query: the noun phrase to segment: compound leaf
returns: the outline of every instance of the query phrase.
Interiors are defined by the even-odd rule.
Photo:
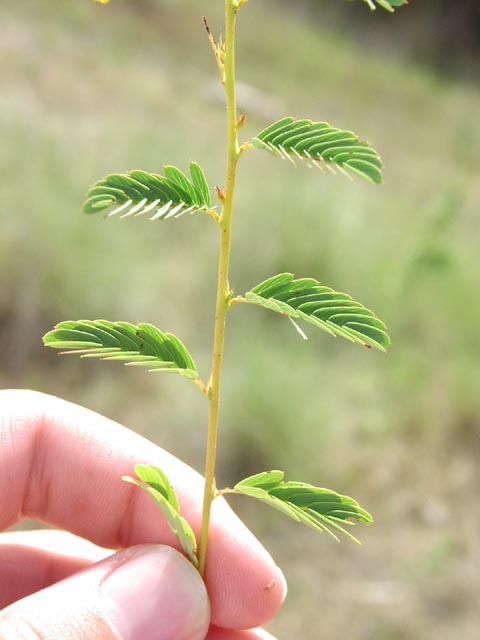
[[[282,273],[266,280],[247,292],[241,301],[258,305],[287,316],[294,320],[299,319],[314,325],[333,335],[341,336],[351,341],[384,351],[390,346],[390,340],[383,322],[377,318],[373,312],[354,300],[347,294],[337,292],[330,288],[322,285],[316,280],[311,278],[294,279],[291,273]]]
[[[178,217],[188,213],[201,212],[216,215],[211,205],[210,191],[203,171],[198,164],[191,162],[190,167],[191,179],[174,166],[164,166],[164,176],[137,170],[124,174],[111,174],[91,186],[82,209],[89,214],[101,212],[111,216],[121,213],[121,217],[148,215],[150,220],[164,220],[171,217]]]
[[[135,465],[134,469],[139,480],[128,476],[123,476],[123,480],[131,483],[145,490],[154,500],[162,513],[165,517],[170,527],[177,538],[183,550],[195,567],[198,566],[196,538],[188,522],[180,515],[178,501],[175,492],[166,475],[157,467],[150,465]]]
[[[403,6],[408,4],[408,0],[362,0],[369,6],[371,10],[375,10],[377,8],[376,4],[381,7],[390,12],[394,12],[394,8]]]
[[[164,333],[151,324],[143,323],[136,325],[125,322],[113,322],[105,320],[81,320],[60,322],[54,329],[46,334],[43,339],[45,346],[64,350],[64,353],[76,353],[84,357],[89,357],[124,361],[127,365],[148,367],[153,372],[159,371],[176,373],[191,379],[198,379],[198,373],[194,361],[181,341],[171,333]]]
[[[355,521],[370,525],[373,521],[373,517],[353,499],[330,490],[299,482],[285,482],[283,472],[276,470],[253,475],[236,484],[233,490],[227,491],[253,497],[275,508],[296,521],[301,522],[317,531],[327,533],[338,540],[336,533],[340,533],[357,542],[359,541],[347,531],[344,526],[352,525]]]
[[[309,120],[302,120],[286,117],[270,125],[257,135],[252,141],[255,147],[268,150],[282,158],[290,160],[295,166],[299,161],[311,167],[316,167],[322,170],[327,167],[335,173],[335,168],[347,175],[346,170],[358,175],[372,183],[381,183],[383,179],[382,174],[383,163],[375,150],[366,142],[360,141],[354,133],[335,128],[325,122],[319,122],[315,123]]]

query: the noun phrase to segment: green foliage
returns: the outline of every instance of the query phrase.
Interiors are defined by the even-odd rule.
[[[252,141],[257,148],[265,149],[295,164],[300,161],[310,167],[316,167],[322,170],[324,166],[335,172],[335,168],[344,173],[346,169],[373,183],[382,183],[382,171],[383,163],[375,150],[370,147],[367,142],[360,141],[354,133],[337,129],[324,122],[315,123],[309,120],[286,117],[270,125],[258,134]]]
[[[189,524],[180,514],[178,501],[175,493],[166,475],[157,467],[150,465],[143,465],[137,464],[134,468],[136,474],[139,480],[127,476],[123,476],[123,480],[131,483],[145,490],[154,500],[162,513],[165,517],[170,527],[177,538],[182,548],[194,566],[198,566],[196,538]]]
[[[381,7],[390,12],[394,12],[394,7],[400,7],[408,4],[408,0],[362,0],[367,3],[371,10],[377,9],[376,4]]]
[[[235,82],[235,31],[236,13],[248,0],[228,0],[225,4],[225,34],[217,42],[203,19],[225,90],[227,114],[227,162],[225,187],[215,189],[223,207],[220,216],[211,205],[210,190],[202,169],[195,163],[190,163],[190,177],[172,165],[165,166],[163,176],[136,170],[123,174],[110,174],[89,189],[83,209],[88,214],[103,212],[107,216],[135,217],[145,215],[151,220],[161,220],[197,212],[205,213],[214,218],[220,230],[214,339],[211,375],[207,387],[199,381],[196,366],[184,345],[172,334],[164,333],[150,324],[84,320],[62,322],[43,337],[45,345],[85,357],[122,361],[128,365],[148,367],[150,371],[174,372],[193,380],[200,386],[208,401],[209,409],[203,513],[198,555],[194,533],[179,512],[179,504],[169,480],[161,470],[147,465],[136,465],[137,479],[126,476],[125,480],[147,491],[159,507],[188,557],[204,574],[211,504],[215,497],[223,493],[238,493],[254,497],[278,509],[288,516],[338,540],[337,532],[356,540],[344,527],[355,521],[370,524],[373,518],[351,498],[301,482],[285,482],[283,472],[273,471],[252,476],[235,485],[234,490],[215,491],[215,455],[217,440],[221,373],[227,312],[232,305],[229,277],[232,215],[238,163],[244,150],[251,146],[267,150],[296,164],[298,160],[308,166],[355,174],[375,184],[382,182],[382,162],[376,151],[350,131],[343,131],[326,123],[288,117],[271,124],[249,143],[240,148],[237,134],[245,119],[237,113]],[[384,324],[369,310],[346,294],[339,293],[311,278],[294,279],[292,274],[284,273],[268,279],[234,301],[255,304],[288,316],[294,324],[296,319],[304,320],[333,335],[384,351],[391,344]],[[406,0],[364,0],[373,9],[378,5],[390,11]]]
[[[372,516],[350,497],[341,495],[328,489],[320,488],[301,482],[283,481],[284,475],[282,471],[275,470],[250,476],[235,485],[233,492],[253,497],[277,509],[286,515],[320,532],[325,532],[338,540],[337,536],[334,532],[342,533],[354,541],[359,542],[341,525],[352,525],[354,520],[368,525],[373,522]]]
[[[292,319],[300,319],[310,323],[333,335],[341,336],[351,341],[384,351],[391,344],[384,323],[377,318],[373,312],[354,300],[347,294],[339,293],[311,278],[294,279],[291,273],[282,273],[264,281],[245,294],[244,301],[255,304],[288,316]]]
[[[46,334],[43,339],[45,345],[53,348],[62,349],[66,353],[76,353],[84,357],[88,357],[124,361],[127,365],[148,367],[149,371],[177,373],[191,379],[197,379],[198,375],[196,367],[188,351],[179,339],[170,333],[164,333],[151,324],[143,323],[136,325],[125,322],[112,322],[104,320],[65,321],[56,325],[54,329]]]
[[[175,166],[165,166],[163,176],[138,170],[131,171],[126,174],[111,174],[94,184],[88,192],[83,208],[84,212],[89,214],[103,212],[110,216],[118,214],[122,217],[137,216],[148,214],[150,220],[162,220],[173,217],[178,217],[188,213],[202,212],[215,215],[211,205],[210,191],[203,171],[199,165],[193,162],[190,165],[191,180]]]

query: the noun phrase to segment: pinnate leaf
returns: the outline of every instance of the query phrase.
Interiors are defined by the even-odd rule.
[[[145,490],[154,500],[162,513],[165,517],[170,527],[177,538],[183,550],[194,566],[198,566],[196,538],[189,524],[180,514],[178,501],[173,488],[166,475],[157,467],[150,465],[135,465],[134,469],[138,479],[133,478],[125,475],[122,479],[135,485]]]
[[[300,319],[316,326],[333,335],[340,336],[357,343],[384,351],[390,346],[390,340],[383,322],[377,318],[373,312],[354,300],[347,294],[337,292],[330,288],[322,285],[316,280],[311,278],[294,279],[291,273],[282,273],[264,281],[245,294],[245,302],[255,304],[288,316],[293,320]]]
[[[348,531],[343,527],[353,525],[355,521],[369,525],[373,522],[372,516],[353,499],[324,488],[320,488],[303,482],[283,481],[284,475],[282,471],[275,470],[257,474],[249,477],[236,484],[232,492],[253,497],[275,508],[296,521],[301,522],[318,531],[327,533],[338,540],[337,534],[340,533],[357,542],[359,541]]]
[[[362,0],[369,6],[371,10],[375,10],[377,7],[377,5],[381,7],[390,12],[394,12],[394,8],[403,6],[408,4],[408,0]]]
[[[198,164],[192,162],[190,166],[191,180],[175,166],[164,166],[164,176],[137,170],[124,174],[111,174],[92,185],[87,195],[83,208],[84,212],[89,214],[102,212],[110,216],[119,214],[123,217],[147,215],[150,220],[162,220],[173,217],[178,217],[187,213],[203,212],[213,215],[215,210],[211,206],[211,196],[204,172]]]
[[[296,164],[300,162],[312,167],[316,167],[322,170],[327,167],[334,172],[337,169],[344,174],[347,170],[373,183],[381,183],[383,163],[375,150],[366,142],[360,141],[354,133],[335,128],[325,122],[314,122],[304,119],[300,120],[290,117],[286,117],[270,125],[257,135],[252,141],[255,147],[267,150]]]
[[[114,322],[102,320],[61,321],[54,329],[46,334],[43,339],[45,345],[53,348],[62,349],[64,353],[76,353],[80,356],[122,361],[127,365],[148,367],[149,371],[156,371],[176,373],[191,379],[198,379],[198,374],[194,361],[181,341],[175,336],[169,333],[164,333],[151,324],[143,323],[136,325],[125,322]]]

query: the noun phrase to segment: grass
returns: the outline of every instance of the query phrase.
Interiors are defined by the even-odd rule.
[[[361,133],[382,153],[387,167],[387,183],[380,188],[294,169],[260,153],[245,157],[240,172],[232,284],[239,293],[280,270],[315,277],[371,306],[388,325],[395,344],[387,355],[368,352],[308,329],[309,343],[302,342],[288,322],[255,308],[234,308],[228,329],[220,459],[222,485],[265,467],[284,467],[288,472],[357,496],[375,514],[378,523],[364,535],[364,549],[343,547],[341,552],[265,512],[244,515],[286,567],[292,587],[290,604],[272,629],[281,637],[311,637],[322,607],[321,634],[357,640],[371,639],[476,637],[473,569],[479,562],[478,549],[468,533],[479,513],[472,501],[478,453],[479,314],[477,241],[474,229],[479,197],[479,91],[355,47],[338,34],[322,32],[270,1],[250,4],[240,21],[240,102],[249,115],[245,133],[252,136],[269,121],[288,113],[325,120]],[[216,84],[216,71],[196,11],[197,2],[117,2],[107,9],[89,2],[60,3],[46,0],[10,3],[0,27],[2,61],[0,182],[0,347],[4,356],[0,384],[34,387],[88,405],[149,435],[196,467],[202,466],[204,403],[180,380],[152,377],[105,364],[79,362],[44,352],[39,337],[60,319],[86,317],[149,321],[182,337],[204,372],[209,367],[216,242],[214,226],[194,218],[164,224],[87,218],[78,213],[87,186],[105,173],[138,167],[157,172],[165,162],[186,168],[191,158],[202,163],[212,184],[223,181],[224,110]],[[220,21],[214,8],[208,16],[213,29]],[[293,611],[302,602],[302,617]]]

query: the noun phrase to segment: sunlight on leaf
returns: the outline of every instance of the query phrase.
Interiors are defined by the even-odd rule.
[[[84,358],[88,357],[123,361],[126,365],[147,367],[150,372],[165,372],[176,373],[193,380],[199,377],[194,361],[181,341],[172,334],[163,332],[151,324],[143,323],[136,325],[125,322],[114,322],[103,320],[81,320],[77,321],[65,321],[58,324],[43,337],[44,345],[63,350],[63,353],[76,353]]]
[[[374,184],[379,184],[383,181],[382,172],[383,164],[378,154],[367,142],[359,140],[354,133],[335,128],[325,122],[313,122],[309,120],[286,117],[268,126],[252,140],[253,145],[260,149],[264,149],[296,165],[300,163],[310,167],[314,167],[324,172],[328,168],[333,174],[337,171],[350,177],[348,171],[357,175]]]
[[[384,351],[390,346],[390,340],[384,323],[371,311],[352,299],[348,294],[337,292],[330,288],[322,285],[316,280],[311,278],[294,279],[291,273],[282,273],[264,281],[245,294],[245,298],[238,301],[257,305],[297,320],[303,320],[318,327],[334,336],[340,336],[357,343]],[[306,336],[300,329],[300,335]]]
[[[177,538],[183,550],[194,566],[198,566],[196,538],[188,522],[180,515],[178,501],[172,486],[167,477],[160,469],[152,465],[140,465],[135,465],[134,470],[139,480],[133,478],[129,476],[123,476],[123,480],[139,487],[146,491],[153,499],[162,513],[165,517],[171,529]]]
[[[246,495],[257,499],[275,508],[296,521],[305,524],[319,532],[327,533],[335,539],[339,539],[336,534],[340,533],[356,542],[360,542],[348,531],[343,527],[353,525],[355,521],[368,525],[373,522],[373,517],[353,499],[324,488],[320,488],[303,482],[284,481],[284,472],[273,470],[248,477],[235,485],[234,489],[225,490],[224,493],[236,493]]]
[[[164,176],[137,170],[124,174],[111,174],[92,185],[88,192],[82,210],[88,214],[103,213],[109,216],[118,215],[122,218],[146,215],[151,220],[163,220],[180,217],[188,213],[205,213],[217,219],[215,207],[211,207],[211,199],[210,190],[204,172],[194,161],[190,165],[190,179],[176,167],[168,165],[164,167]]]

